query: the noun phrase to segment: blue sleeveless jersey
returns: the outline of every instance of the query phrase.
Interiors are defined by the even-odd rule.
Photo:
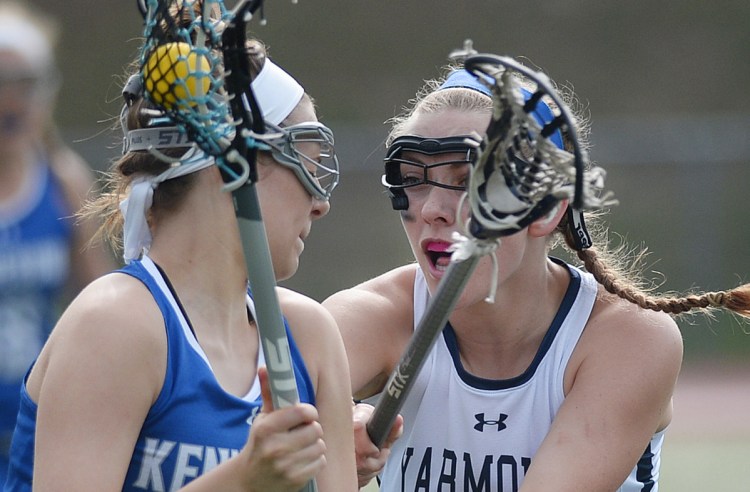
[[[42,160],[32,171],[29,188],[12,202],[0,204],[0,485],[2,485],[7,467],[8,447],[18,411],[19,391],[25,373],[41,349],[57,318],[57,303],[69,275],[73,220],[70,209],[64,198],[61,185]]]
[[[133,262],[120,271],[139,279],[149,288],[163,315],[167,333],[168,355],[164,384],[159,396],[147,415],[136,444],[123,487],[123,491],[167,491],[176,490],[238,453],[246,443],[252,421],[261,408],[260,388],[256,374],[247,376],[255,382],[248,394],[242,398],[227,393],[219,385],[209,364],[168,284],[150,259],[146,257],[142,260]],[[11,469],[5,491],[31,491],[30,481],[33,471],[33,435],[35,426],[36,406],[23,388],[18,425],[13,440]],[[314,404],[314,393],[311,381],[285,320],[294,369],[301,401]],[[258,365],[264,365],[264,357],[260,348]],[[248,307],[253,310],[252,301],[248,295]]]

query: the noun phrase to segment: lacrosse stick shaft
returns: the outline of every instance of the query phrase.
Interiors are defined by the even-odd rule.
[[[443,329],[468,280],[474,271],[482,255],[473,255],[466,259],[451,262],[439,284],[436,292],[400,360],[392,373],[367,425],[367,431],[373,443],[379,447],[383,444],[400,410],[403,406],[417,376],[437,338]]]
[[[255,184],[249,183],[234,191],[234,197],[238,214],[238,221],[247,269],[248,278],[255,305],[258,329],[266,360],[272,392],[274,409],[293,405],[299,401],[288,342],[276,291],[276,282],[264,225],[262,221]]]
[[[249,282],[255,306],[258,329],[265,356],[272,393],[273,405],[275,409],[298,403],[299,399],[288,340],[276,291],[276,280],[264,225],[254,183],[248,183],[233,192]],[[303,488],[301,492],[318,492],[316,483],[313,479]]]

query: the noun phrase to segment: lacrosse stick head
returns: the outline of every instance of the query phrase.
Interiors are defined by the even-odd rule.
[[[223,0],[139,0],[139,8],[144,15],[146,40],[140,55],[141,86],[146,99],[161,112],[161,118],[154,118],[154,127],[167,120],[205,154],[213,157],[227,183],[225,190],[230,191],[258,178],[255,163],[257,150],[268,150],[277,162],[292,169],[308,192],[319,199],[327,200],[338,181],[338,161],[333,150],[333,136],[331,130],[316,122],[304,123],[281,128],[280,124],[300,102],[304,95],[303,87],[282,69],[263,56],[262,68],[252,65],[249,59],[250,45],[246,33],[246,24],[257,9],[262,8],[262,0],[240,0],[231,11],[226,7]]]
[[[139,7],[144,16],[146,40],[141,51],[139,72],[129,78],[123,92],[125,102],[120,119],[123,131],[123,154],[147,152],[159,162],[134,155],[138,174],[121,206],[124,218],[124,245],[126,262],[136,257],[149,246],[151,240],[146,218],[155,191],[161,183],[217,164],[225,181],[224,191],[234,191],[257,180],[256,159],[258,150],[265,150],[280,164],[292,169],[306,190],[318,199],[327,199],[338,180],[338,162],[334,153],[332,131],[316,121],[279,127],[285,119],[294,122],[306,117],[307,109],[303,108],[293,120],[290,116],[302,101],[304,90],[297,81],[265,56],[265,47],[257,40],[247,40],[246,23],[262,1],[239,1],[233,10],[227,10],[222,0],[140,0]]]
[[[145,40],[140,53],[141,80],[145,98],[186,133],[189,139],[208,155],[223,156],[229,148],[235,133],[224,77],[226,69],[221,50],[223,46],[221,35],[228,23],[235,20],[231,12],[226,9],[222,0],[140,0],[139,6],[144,14],[144,32]]]
[[[469,229],[472,236],[482,239],[512,234],[549,213],[563,200],[569,200],[569,209],[576,219],[569,221],[579,227],[577,234],[579,250],[589,246],[591,242],[582,219],[582,210],[598,208],[613,203],[608,194],[600,196],[604,175],[603,169],[591,166],[586,152],[580,144],[575,118],[546,75],[529,69],[511,58],[481,54],[466,57],[465,69],[488,90],[493,100],[492,117],[478,150],[467,192],[471,213]]]

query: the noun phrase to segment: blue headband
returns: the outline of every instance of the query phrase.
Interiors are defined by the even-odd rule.
[[[490,89],[480,81],[478,77],[464,69],[459,69],[450,73],[438,89],[439,90],[450,88],[465,88],[475,90],[492,98],[492,93]],[[531,114],[539,124],[543,126],[551,122],[556,116],[545,102],[540,100],[537,105],[535,111]],[[558,128],[549,138],[559,149],[564,149],[562,134]],[[524,88],[520,88],[526,102],[531,98],[532,93]],[[484,74],[480,75],[491,84],[493,80]]]

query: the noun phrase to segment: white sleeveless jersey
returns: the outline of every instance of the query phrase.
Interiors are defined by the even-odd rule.
[[[448,324],[429,355],[401,412],[405,422],[403,435],[395,444],[381,478],[380,490],[384,492],[423,491],[517,491],[564,398],[563,377],[567,364],[589,318],[597,292],[597,284],[591,275],[570,266],[571,282],[559,309],[532,363],[523,374],[507,380],[489,380],[470,375],[460,361],[454,330]],[[650,491],[656,492],[663,431],[654,436],[642,457],[618,492]],[[417,269],[414,291],[415,328],[426,311],[429,295],[422,272]]]

